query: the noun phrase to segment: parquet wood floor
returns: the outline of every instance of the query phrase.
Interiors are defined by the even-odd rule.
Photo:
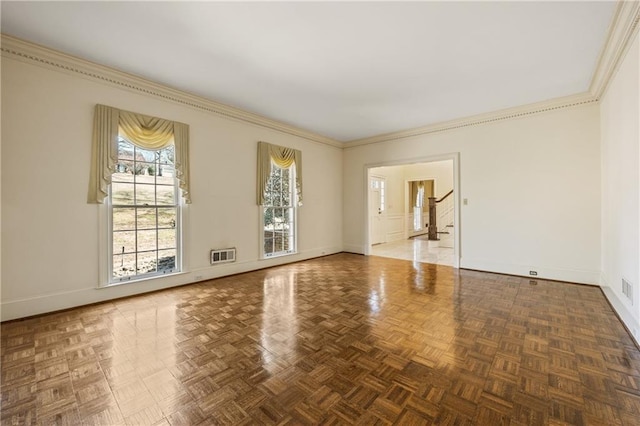
[[[533,286],[528,279],[376,257],[341,254],[140,296],[2,324],[1,349],[2,424],[61,424],[146,425],[247,424],[476,425],[640,425],[640,354],[598,288],[539,280]]]

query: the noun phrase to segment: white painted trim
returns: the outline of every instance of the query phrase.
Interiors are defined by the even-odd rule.
[[[106,204],[109,200],[108,196],[104,203],[96,205],[98,217],[98,246],[97,251],[98,255],[97,288],[106,288],[109,284],[109,274],[110,268],[108,263],[110,260],[110,254],[111,250],[108,246],[111,239],[109,236],[109,215],[108,208]]]
[[[640,1],[619,1],[617,5],[613,20],[612,20],[606,42],[599,57],[597,66],[594,73],[590,86],[589,91],[596,99],[600,99],[603,95],[608,87],[609,83],[625,56],[638,30],[640,19]]]
[[[370,183],[369,179],[370,175],[369,171],[370,167],[365,164],[364,169],[364,202],[363,206],[364,214],[364,230],[365,242],[364,249],[362,253],[367,256],[371,254],[371,239],[370,235],[371,231],[370,218],[370,199],[369,195],[370,189],[369,190]]]
[[[110,263],[113,259],[112,242],[111,205],[110,207],[111,198],[109,194],[105,199],[103,203],[97,204],[98,214],[98,265],[97,288],[107,288],[113,286],[124,285],[128,284],[135,285],[139,282],[162,277],[161,275],[139,278],[126,281],[111,281],[112,267]],[[186,265],[188,241],[189,229],[189,225],[188,208],[190,204],[185,203],[181,194],[176,180],[176,195],[178,202],[177,217],[178,221],[177,232],[177,238],[178,246],[176,250],[178,271],[169,275],[181,274],[188,271],[188,266]],[[111,185],[108,190],[111,191]]]
[[[56,70],[61,72],[78,76],[118,87],[122,89],[150,96],[154,96],[169,101],[228,118],[238,120],[299,137],[315,142],[342,149],[343,144],[331,138],[321,135],[252,113],[163,85],[140,77],[98,64],[4,34],[1,34],[0,49],[3,57],[10,58]]]
[[[499,121],[514,119],[526,116],[598,102],[602,96],[640,27],[640,1],[619,1],[609,32],[606,44],[602,51],[588,91],[563,97],[543,101],[446,121],[431,124],[421,127],[349,141],[345,143],[345,150],[359,146],[401,139],[433,133],[442,132]]]
[[[597,102],[597,99],[587,92],[545,101],[476,115],[432,124],[426,126],[345,142],[344,148],[349,149],[364,145],[368,145],[429,134],[448,131],[500,121],[520,118],[526,116]]]
[[[377,163],[365,164],[363,168],[364,178],[364,219],[363,223],[364,229],[364,247],[356,249],[354,245],[344,245],[346,251],[349,246],[352,252],[367,255],[371,255],[371,247],[369,227],[369,193],[368,189],[369,183],[370,169],[379,167],[396,166],[424,163],[453,160],[454,218],[454,249],[453,268],[460,268],[460,255],[461,251],[460,236],[460,159],[460,153],[453,153],[391,161]]]
[[[558,268],[548,268],[537,266],[493,262],[482,259],[464,258],[460,259],[460,267],[464,269],[468,269],[505,274],[535,279],[545,280],[544,279],[591,285],[597,286],[600,278],[600,272],[593,270],[582,270]],[[536,276],[529,276],[529,270],[535,270],[539,274]]]
[[[394,214],[392,215],[387,215],[386,220],[387,224],[385,225],[386,233],[386,238],[387,242],[391,242],[403,240],[405,232],[404,228],[405,222],[405,214]],[[401,225],[397,226],[398,221]]]
[[[453,268],[460,268],[460,263],[462,250],[461,241],[461,209],[460,176],[460,157],[459,153],[456,153],[453,158],[453,186],[454,194],[453,192],[454,200],[454,235],[453,237],[454,251]]]
[[[365,254],[365,250],[363,246],[354,244],[343,244],[343,251],[347,253],[361,254]]]
[[[343,149],[440,132],[448,131],[500,121],[515,119],[531,115],[598,102],[608,85],[638,30],[640,18],[640,1],[620,1],[618,5],[609,32],[606,44],[602,51],[588,91],[571,95],[538,102],[427,125],[421,127],[343,142],[252,113],[162,85],[145,79],[16,38],[5,34],[1,35],[0,49],[2,56],[76,75],[135,92],[149,95],[232,119],[241,121],[304,138],[308,140]]]
[[[621,301],[613,290],[608,286],[604,274],[602,274],[601,279],[600,286],[605,296],[629,332],[632,338],[639,347],[640,345],[640,322],[634,318],[633,314],[628,310],[625,304]]]
[[[214,265],[204,268],[195,269],[191,271],[153,278],[138,282],[134,285],[121,285],[98,288],[86,288],[78,290],[47,294],[30,298],[2,301],[1,308],[2,316],[0,320],[4,321],[36,315],[59,310],[78,307],[89,304],[108,301],[114,299],[170,288],[192,283],[198,280],[206,280],[290,263],[342,252],[342,247],[326,247],[311,250],[284,257]]]

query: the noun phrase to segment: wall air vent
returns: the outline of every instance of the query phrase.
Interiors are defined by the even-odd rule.
[[[633,287],[629,280],[622,278],[622,292],[631,302],[633,305]]]
[[[221,249],[211,250],[210,255],[210,262],[212,265],[215,264],[235,262],[236,258],[236,248],[229,248],[225,249]]]

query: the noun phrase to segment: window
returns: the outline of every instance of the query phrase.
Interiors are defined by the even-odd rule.
[[[111,180],[108,205],[109,209],[111,244],[111,255],[110,282],[119,282],[180,271],[180,208],[178,187],[175,176],[175,150],[173,144],[158,150],[143,149],[119,137],[118,141],[117,162]]]
[[[183,204],[191,204],[189,153],[189,126],[183,123],[121,110],[113,107],[97,104],[94,110],[94,123],[92,143],[92,153],[87,202],[100,205],[100,238],[99,285],[101,286],[159,276],[180,271],[182,266],[181,242],[181,211]]]
[[[416,197],[414,205],[414,231],[418,231],[422,230],[422,218],[424,203],[424,195],[425,189],[424,185],[418,184],[417,189]]]
[[[385,209],[385,181],[379,178],[373,178],[370,183],[371,189],[380,191],[380,199],[379,212],[383,212]]]
[[[300,150],[270,144],[266,142],[258,142],[257,181],[257,191],[256,195],[257,203],[260,207],[261,226],[260,230],[261,250],[263,258],[295,253],[297,249],[297,208],[302,205],[302,154]]]
[[[271,163],[271,172],[265,186],[262,218],[263,240],[263,257],[269,257],[293,253],[296,251],[296,211],[295,170],[293,166],[283,168]]]

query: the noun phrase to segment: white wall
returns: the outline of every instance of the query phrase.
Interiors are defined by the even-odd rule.
[[[600,266],[600,195],[599,128],[598,105],[590,104],[530,116],[385,142],[346,148],[344,162],[344,246],[346,250],[361,253],[365,251],[365,219],[366,194],[363,182],[366,167],[407,162],[459,152],[460,199],[468,198],[468,205],[459,206],[461,214],[461,267],[521,275],[527,275],[531,269],[538,271],[538,277],[593,284],[598,284]]]
[[[58,71],[5,57],[2,61],[2,264],[2,320],[30,315],[191,282],[198,277],[209,278],[342,251],[342,149],[217,115],[66,72]],[[93,108],[98,103],[190,124],[192,204],[185,208],[185,274],[98,290],[99,206],[86,204],[88,184]],[[299,255],[259,261],[259,208],[255,204],[255,186],[257,142],[261,140],[299,149],[303,152],[304,205],[299,210]],[[208,262],[209,249],[237,246],[238,263],[211,267]]]
[[[640,235],[639,231],[640,215],[639,205],[640,189],[640,61],[640,44],[637,36],[601,101],[602,201],[602,285],[606,295],[636,339],[640,341]],[[621,283],[623,277],[633,284],[633,302],[622,294]]]

